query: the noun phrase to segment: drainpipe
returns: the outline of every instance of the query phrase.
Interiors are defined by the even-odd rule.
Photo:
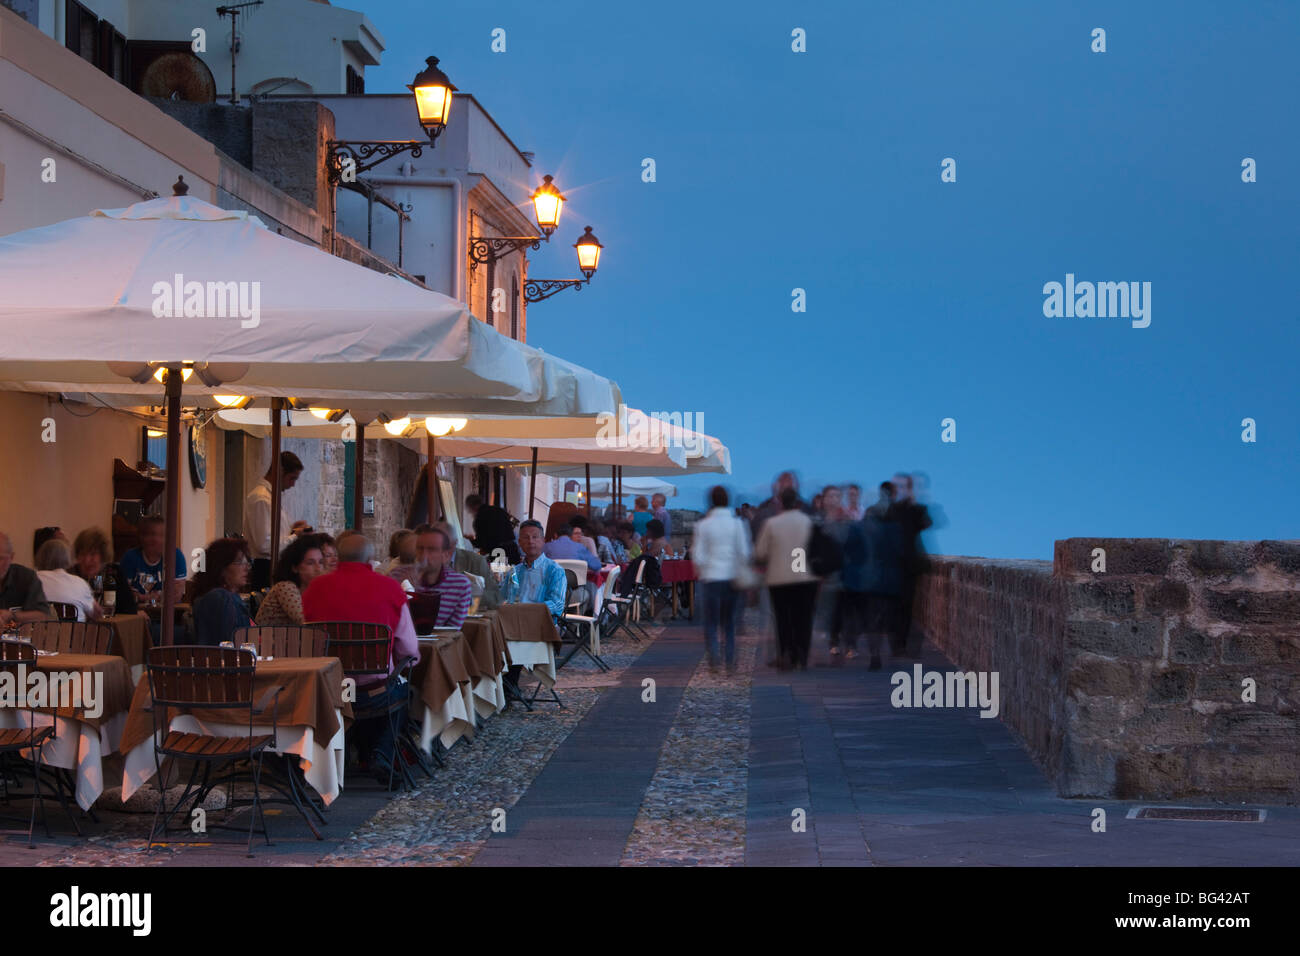
[[[466,220],[465,211],[462,207],[463,193],[463,183],[459,178],[426,176],[376,176],[368,175],[366,180],[378,184],[400,186],[426,186],[451,187],[453,191],[453,202],[455,222],[455,244],[452,254],[451,270],[453,277],[454,297],[468,305],[465,288]]]

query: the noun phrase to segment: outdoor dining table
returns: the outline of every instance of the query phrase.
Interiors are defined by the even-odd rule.
[[[411,708],[417,712],[421,728],[421,746],[429,752],[436,737],[448,749],[462,736],[472,739],[479,721],[503,709],[506,703],[503,675],[505,664],[505,644],[491,615],[466,618],[460,629],[446,628],[419,637],[420,659],[412,671],[413,699]]]
[[[680,583],[688,583],[688,598],[689,616],[693,618],[695,594],[696,571],[693,563],[688,559],[668,559],[660,563],[662,581],[666,585],[671,585],[672,597],[672,611],[674,619],[679,616],[680,604],[678,589],[676,585]]]
[[[136,682],[143,676],[148,649],[153,647],[149,627],[149,618],[137,614],[120,614],[106,618],[106,622],[111,626],[114,635],[112,647],[115,654],[124,658],[129,667],[132,681]]]
[[[345,698],[342,665],[336,657],[282,658],[257,661],[253,681],[253,700],[272,687],[281,686],[276,717],[276,738],[272,749],[280,754],[297,756],[304,778],[329,805],[338,796],[343,784],[345,752],[344,745],[345,723],[352,721],[351,701]],[[155,776],[154,729],[150,683],[147,677],[137,684],[121,739],[121,750],[125,759],[122,799],[126,800]],[[230,711],[197,712],[172,716],[171,730],[234,736],[247,735],[247,719],[230,721]],[[269,727],[272,715],[268,712],[253,715],[254,728]]]
[[[61,682],[79,674],[82,690],[80,705],[72,698],[66,706],[28,710],[0,709],[0,728],[11,729],[28,726],[28,719],[37,727],[54,726],[55,738],[46,742],[41,752],[43,765],[73,772],[76,803],[87,811],[104,791],[105,759],[119,750],[128,718],[132,689],[129,667],[123,658],[115,655],[96,655],[64,652],[39,655],[34,665],[51,680],[56,674]],[[86,679],[96,682],[93,693],[87,693]]]
[[[521,666],[530,672],[546,689],[553,687],[556,675],[555,654],[561,645],[561,639],[547,606],[540,603],[504,604],[495,611],[495,620],[504,641],[508,664]]]

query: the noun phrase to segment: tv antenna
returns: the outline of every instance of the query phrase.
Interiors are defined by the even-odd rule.
[[[238,16],[246,9],[261,5],[265,0],[250,0],[246,2],[216,7],[217,16],[223,18],[229,15],[232,21],[231,42],[230,50],[231,54],[231,94],[230,101],[231,105],[239,105],[239,99],[235,79],[236,57],[239,46],[239,39],[237,29]]]

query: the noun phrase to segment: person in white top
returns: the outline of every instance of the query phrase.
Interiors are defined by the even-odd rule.
[[[77,607],[77,621],[100,620],[105,614],[94,599],[89,583],[66,570],[73,564],[71,549],[66,540],[56,538],[46,541],[37,553],[36,562],[37,573],[47,601],[67,604]]]
[[[811,642],[813,616],[819,580],[810,570],[813,520],[800,509],[797,490],[787,486],[780,493],[781,512],[763,523],[754,549],[755,559],[765,567],[764,579],[769,591],[776,626],[779,649],[778,669],[806,669]]]
[[[721,622],[725,636],[725,662],[729,674],[735,667],[736,603],[743,598],[743,592],[737,590],[735,583],[749,567],[751,552],[749,531],[745,523],[730,511],[728,492],[721,486],[715,486],[710,493],[711,510],[694,526],[690,554],[697,578],[703,585],[703,626],[710,668],[715,670],[718,665],[718,627]]]
[[[272,521],[271,508],[272,492],[271,483],[272,469],[268,468],[267,473],[254,486],[245,499],[244,508],[243,533],[253,559],[250,583],[254,589],[270,586],[270,563],[272,555],[271,531]],[[302,461],[292,452],[282,451],[280,459],[281,493],[293,487],[304,469]],[[309,530],[307,522],[299,520],[291,526],[281,498],[280,539],[274,550],[278,554],[298,532]]]

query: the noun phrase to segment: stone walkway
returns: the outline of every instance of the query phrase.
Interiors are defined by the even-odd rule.
[[[890,704],[890,674],[911,662],[870,672],[864,656],[832,668],[824,650],[805,673],[779,673],[766,667],[756,637],[742,637],[736,674],[712,674],[704,663],[698,627],[670,625],[641,645],[622,639],[605,648],[613,670],[604,674],[575,657],[557,685],[568,709],[510,710],[491,719],[470,747],[459,743],[440,770],[416,792],[391,798],[363,780],[353,781],[331,809],[325,841],[315,842],[292,814],[279,809],[271,822],[277,844],[246,861],[241,846],[179,845],[143,854],[147,816],[104,812],[86,840],[76,840],[55,812],[56,839],[29,849],[12,835],[0,836],[0,865],[601,865],[899,866],[904,865],[1297,865],[1300,861],[1300,808],[1270,807],[1264,824],[1129,820],[1130,802],[1059,799],[1006,726],[973,710],[895,709]],[[926,669],[951,668],[938,654],[926,653]],[[1106,832],[1091,829],[1096,808],[1106,811]]]

